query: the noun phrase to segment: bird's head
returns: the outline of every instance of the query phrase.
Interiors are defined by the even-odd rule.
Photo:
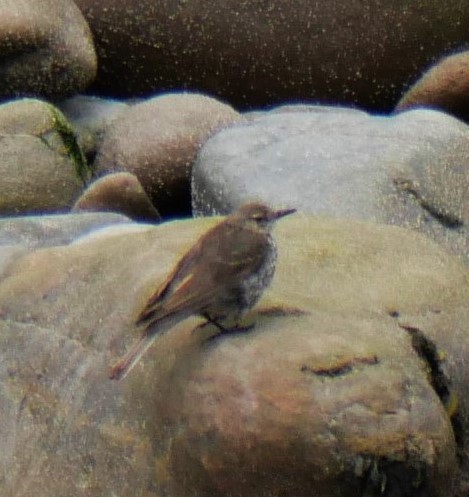
[[[264,204],[256,202],[252,202],[246,204],[239,208],[240,209],[233,214],[246,223],[256,229],[260,229],[264,231],[269,231],[275,221],[282,217],[296,212],[296,209],[289,209],[273,210]]]

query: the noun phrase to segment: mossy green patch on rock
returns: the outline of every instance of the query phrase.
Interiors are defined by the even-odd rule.
[[[77,142],[72,128],[60,111],[50,104],[34,99],[25,99],[7,103],[0,106],[0,151],[2,182],[0,193],[1,200],[0,214],[39,213],[62,210],[71,206],[86,182],[90,179],[92,173]]]
[[[87,183],[91,178],[93,172],[92,168],[88,165],[82,150],[78,144],[76,135],[72,127],[60,110],[55,107],[51,106],[51,110],[53,114],[53,118],[54,130],[61,136],[65,150],[66,155],[72,158],[76,166],[77,173],[84,183]],[[42,135],[46,142],[48,143],[52,134]]]
[[[53,151],[73,160],[79,177],[84,182],[89,180],[92,172],[78,144],[73,128],[59,109],[47,102],[41,100],[26,98],[6,103],[0,106],[0,132],[7,134],[29,134],[38,137]]]

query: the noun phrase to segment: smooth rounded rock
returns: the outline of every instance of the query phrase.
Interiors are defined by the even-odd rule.
[[[142,186],[135,175],[123,172],[106,175],[92,183],[83,193],[76,202],[73,208],[74,211],[114,212],[123,214],[135,220],[151,222],[161,221],[161,217],[149,199]]]
[[[77,140],[81,148],[89,161],[93,161],[102,141],[104,133],[113,121],[117,119],[122,112],[129,106],[126,103],[115,100],[83,95],[78,95],[57,103],[57,107],[61,110],[72,126],[77,136]]]
[[[113,213],[79,213],[73,214],[14,217],[0,218],[0,246],[23,246],[29,249],[69,244],[76,239],[100,228],[130,222],[127,217]]]
[[[0,214],[25,214],[63,211],[70,208],[85,182],[89,179],[91,172],[77,143],[71,127],[59,110],[47,103],[37,100],[24,99],[0,105],[0,174],[2,178],[0,185]]]
[[[434,497],[451,497],[465,481],[458,471],[465,461],[465,451],[456,452],[467,440],[469,418],[467,355],[469,351],[468,321],[469,269],[424,236],[400,228],[361,222],[318,219],[297,215],[278,223],[275,234],[279,247],[278,269],[271,289],[246,319],[256,325],[250,332],[221,334],[198,318],[190,318],[161,337],[123,383],[108,380],[109,367],[139,333],[132,323],[144,304],[180,257],[215,220],[179,221],[137,231],[119,230],[86,237],[70,245],[39,250],[12,261],[0,282],[0,376],[2,432],[0,458],[8,476],[3,485],[4,493],[20,497],[62,495],[97,497],[111,491],[118,497],[130,495],[237,496],[306,495],[352,497],[362,493],[400,495],[430,492]],[[459,409],[450,406],[448,392],[459,397]]]
[[[348,109],[342,113],[335,108],[330,112],[305,112],[271,113],[258,117],[242,125],[234,125],[210,138],[201,149],[193,168],[192,186],[193,206],[195,214],[225,213],[249,200],[256,199],[297,208],[304,212],[343,218],[368,220],[398,225],[418,230],[429,235],[451,251],[469,260],[469,238],[466,227],[469,221],[469,171],[465,165],[469,160],[469,127],[457,119],[440,112],[428,110],[415,110],[389,117],[369,115]]]
[[[200,147],[211,134],[241,119],[240,115],[229,106],[209,97],[197,94],[181,93],[162,95],[134,105],[123,112],[105,134],[95,162],[98,172],[126,171],[136,175],[155,206],[162,215],[188,214],[190,210],[190,177],[192,164]]]
[[[97,68],[97,60],[91,33],[87,23],[73,1],[69,0],[1,0],[0,7],[0,97],[28,96],[59,97],[83,90],[95,79]]]
[[[469,118],[469,51],[463,51],[463,52],[451,55],[440,60],[426,71],[404,94],[395,107],[395,111],[399,112],[414,108],[423,107],[431,108],[441,110],[453,115],[467,122]]]
[[[256,107],[283,102],[308,99],[328,103],[355,103],[362,107],[383,110],[393,108],[406,85],[437,57],[455,47],[466,45],[469,8],[466,4],[453,1],[442,3],[435,0],[422,0],[417,3],[363,1],[355,2],[342,1],[332,3],[277,0],[259,0],[255,2],[240,2],[236,0],[193,0],[177,3],[171,0],[76,0],[92,28],[100,60],[95,90],[107,94],[131,95],[182,89],[206,92],[223,99],[238,107]]]

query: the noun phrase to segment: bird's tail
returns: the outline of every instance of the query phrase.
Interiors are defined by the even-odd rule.
[[[148,334],[145,337],[143,334],[139,341],[116,363],[111,368],[109,378],[115,380],[122,380],[133,368],[151,345],[156,337],[156,334],[152,335]]]
[[[120,380],[126,377],[153,343],[157,336],[163,333],[187,316],[179,316],[167,316],[151,323],[145,328],[138,342],[134,344],[130,350],[117,362],[110,368],[109,378],[115,380]]]

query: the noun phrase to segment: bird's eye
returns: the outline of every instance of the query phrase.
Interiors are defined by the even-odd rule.
[[[257,214],[253,216],[253,220],[259,223],[265,222],[267,220],[265,216],[261,214]]]

